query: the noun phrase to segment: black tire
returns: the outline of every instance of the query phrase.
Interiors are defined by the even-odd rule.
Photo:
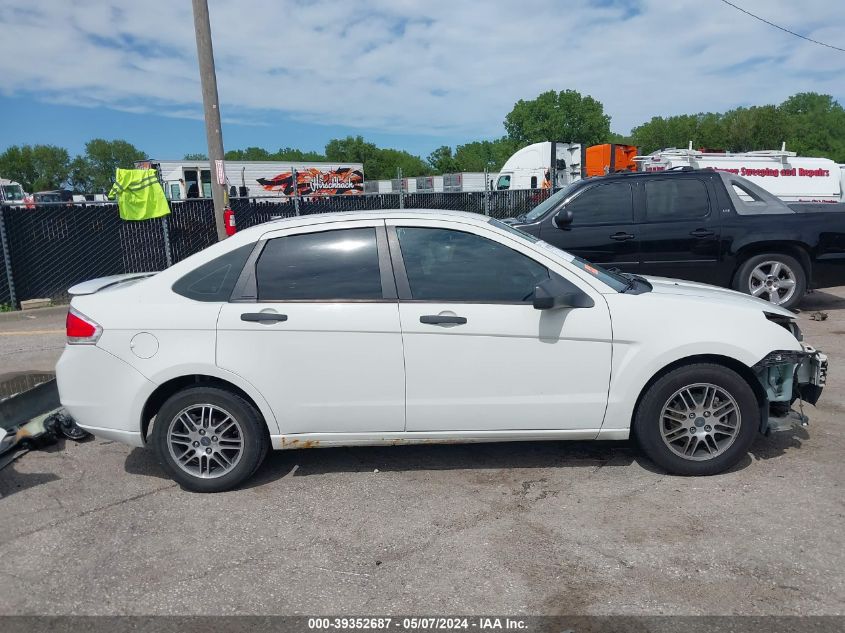
[[[781,253],[764,253],[759,255],[755,255],[744,261],[735,274],[733,285],[734,289],[747,294],[754,294],[751,279],[752,272],[759,266],[768,262],[778,262],[794,276],[795,286],[794,291],[790,298],[779,305],[784,308],[792,309],[799,303],[806,293],[807,289],[807,273],[803,266],[795,257]],[[763,299],[767,298],[770,293],[764,292]]]
[[[760,427],[760,411],[758,401],[749,383],[733,370],[717,364],[699,363],[679,367],[665,374],[652,384],[641,400],[635,414],[633,429],[634,438],[641,449],[655,464],[672,474],[688,476],[714,475],[731,468],[745,456]],[[687,386],[704,383],[718,387],[735,400],[739,413],[738,428],[734,434],[732,443],[728,444],[722,436],[718,436],[726,445],[723,452],[715,451],[712,458],[704,455],[704,450],[692,449],[700,458],[700,462],[676,453],[663,438],[661,430],[665,425],[661,417],[664,407],[677,392]],[[704,427],[705,419],[699,417],[689,421],[690,428],[697,428],[701,422],[701,430],[714,427]],[[680,443],[675,445],[678,450],[682,438],[678,437]]]
[[[186,489],[197,492],[220,492],[232,489],[252,476],[265,458],[270,444],[267,428],[262,416],[253,405],[237,395],[224,389],[212,387],[191,387],[176,393],[163,404],[156,417],[152,433],[152,444],[160,462],[176,482]],[[168,444],[168,433],[178,415],[192,405],[214,405],[227,413],[236,423],[238,428],[234,439],[241,439],[241,451],[235,464],[228,472],[216,462],[208,468],[224,469],[224,474],[207,478],[188,472],[179,465]]]

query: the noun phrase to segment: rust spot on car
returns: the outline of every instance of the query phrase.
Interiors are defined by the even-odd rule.
[[[313,448],[319,446],[319,440],[300,440],[296,438],[289,439],[282,435],[281,440],[281,444],[282,448],[299,449]]]

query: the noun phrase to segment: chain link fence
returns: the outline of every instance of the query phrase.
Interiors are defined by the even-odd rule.
[[[5,213],[0,212],[0,311],[10,310],[15,302],[11,292],[9,281],[11,277],[11,270],[8,264],[8,249],[6,237],[6,230],[5,221],[6,217]]]
[[[82,281],[110,275],[161,270],[215,243],[217,239],[212,200],[171,201],[171,214],[162,218],[132,222],[121,220],[115,203],[45,203],[31,209],[18,206],[0,208],[0,307],[15,308],[26,299],[48,298],[56,302],[67,301],[67,288]],[[231,198],[230,203],[240,230],[280,218],[331,212],[395,209],[449,209],[483,214],[498,218],[515,217],[530,210],[549,196],[549,190],[520,191],[399,193],[285,198]]]

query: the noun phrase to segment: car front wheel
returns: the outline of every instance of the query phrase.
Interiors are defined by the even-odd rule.
[[[733,466],[746,455],[760,424],[759,406],[751,386],[736,372],[724,366],[706,363],[700,363],[681,367],[671,371],[660,378],[649,388],[642,399],[635,415],[633,434],[642,451],[660,467],[673,474],[686,475],[710,475],[719,473]]]
[[[185,488],[199,492],[219,492],[231,489],[251,477],[263,460],[270,444],[263,418],[252,405],[237,395],[223,389],[206,387],[192,387],[176,393],[165,402],[156,416],[152,440],[159,460],[175,480]]]

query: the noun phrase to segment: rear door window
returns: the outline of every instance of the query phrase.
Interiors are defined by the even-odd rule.
[[[281,237],[269,240],[257,262],[256,271],[259,301],[309,300],[314,301],[376,300],[383,298],[375,229],[370,227],[326,231]]]
[[[699,180],[684,178],[675,178],[662,180],[649,180],[645,183],[646,203],[646,215],[648,221],[663,221],[696,219],[706,217],[709,213],[709,198],[705,184]]]

